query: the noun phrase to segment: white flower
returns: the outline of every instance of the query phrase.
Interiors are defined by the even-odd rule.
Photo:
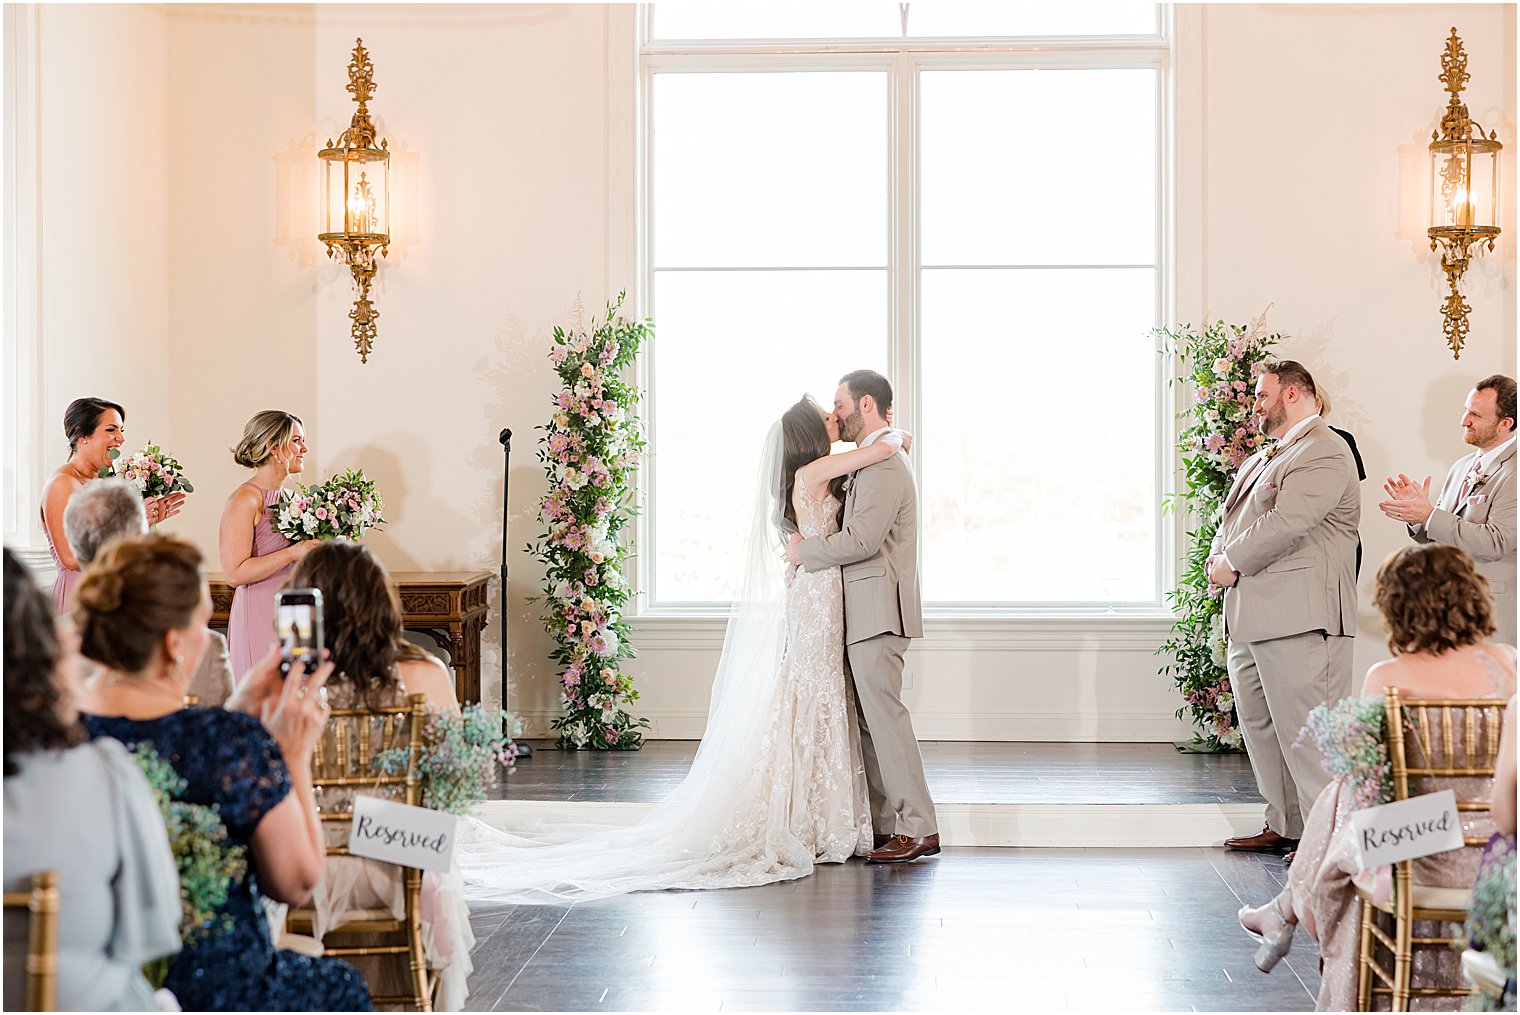
[[[1242,745],[1242,733],[1237,729],[1233,729],[1220,738],[1220,742],[1231,748],[1240,748]]]
[[[615,655],[620,645],[620,641],[616,633],[610,627],[602,632],[604,640],[606,644],[606,655]]]
[[[1220,694],[1216,700],[1218,709],[1221,713],[1228,712],[1233,709],[1234,703],[1233,693],[1225,692]]]

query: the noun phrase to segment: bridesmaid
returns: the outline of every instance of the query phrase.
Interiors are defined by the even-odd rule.
[[[235,589],[227,633],[229,654],[234,678],[238,681],[275,646],[275,593],[283,586],[295,564],[319,544],[315,539],[294,543],[272,528],[270,508],[278,501],[285,478],[302,471],[307,448],[302,421],[288,412],[266,409],[249,420],[233,455],[237,464],[257,471],[229,495],[220,524],[219,553],[225,580]]]
[[[96,478],[100,469],[111,463],[109,452],[125,442],[125,410],[120,404],[101,398],[87,397],[73,400],[66,409],[63,424],[70,451],[69,459],[57,469],[44,487],[41,516],[56,571],[52,592],[52,603],[55,614],[64,609],[80,576],[81,569],[67,541],[63,519],[68,500],[84,483]],[[172,495],[146,498],[144,504],[149,523],[155,524],[179,513],[185,499],[183,492]]]

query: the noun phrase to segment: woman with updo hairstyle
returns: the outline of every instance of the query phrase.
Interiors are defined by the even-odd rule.
[[[120,404],[98,397],[74,399],[65,410],[63,429],[69,444],[69,459],[52,474],[43,491],[41,517],[56,571],[52,592],[54,612],[63,611],[80,576],[80,567],[67,541],[63,518],[70,496],[87,482],[97,477],[101,469],[111,464],[110,452],[125,442],[125,410]],[[178,514],[186,497],[182,492],[143,500],[150,525]]]
[[[327,684],[330,705],[337,710],[405,706],[409,695],[424,694],[431,709],[459,711],[451,674],[442,663],[403,637],[401,603],[384,567],[363,544],[337,538],[317,545],[296,567],[290,580],[293,587],[318,589],[322,593],[324,634],[334,672]],[[470,962],[469,912],[457,873],[442,877],[430,872],[423,879],[423,907],[429,966],[439,975],[435,1011],[462,1010],[466,999]],[[329,856],[313,898],[314,936],[322,940],[330,927],[359,918],[364,910],[386,909],[397,919],[406,919],[404,883],[398,866],[353,856]],[[406,968],[384,956],[354,958],[377,996],[405,995],[412,989]],[[325,787],[319,806],[325,812],[348,812],[356,792],[370,794],[371,790]],[[347,846],[349,828],[342,823],[326,822],[328,846]],[[341,941],[330,939],[325,944],[360,947],[386,943],[373,935],[345,935]],[[329,757],[337,757],[333,730],[324,734]],[[396,732],[397,743],[404,743],[409,731],[405,722]],[[379,789],[373,794],[395,797]]]
[[[1386,557],[1375,578],[1373,600],[1383,617],[1393,658],[1374,664],[1366,674],[1361,696],[1381,698],[1390,686],[1412,699],[1509,699],[1516,691],[1516,649],[1484,640],[1495,631],[1489,587],[1465,552],[1454,546],[1432,543],[1405,547]],[[1317,942],[1323,965],[1317,1010],[1350,1010],[1355,1007],[1361,908],[1354,881],[1360,867],[1346,831],[1355,806],[1343,775],[1332,781],[1319,795],[1306,822],[1285,890],[1261,907],[1244,907],[1239,914],[1243,928],[1263,943],[1255,956],[1258,967],[1268,972],[1287,952],[1300,922]],[[1472,850],[1455,850],[1414,860],[1414,883],[1435,888],[1471,889],[1479,861]],[[1430,985],[1461,986],[1462,978],[1457,953],[1439,954],[1424,948],[1414,956],[1415,976]],[[1494,824],[1488,812],[1463,812],[1463,835],[1478,838],[1489,836]],[[1405,736],[1411,767],[1432,767],[1419,737]],[[1459,797],[1487,797],[1492,780],[1477,779],[1455,787]],[[1367,885],[1379,893],[1379,880]]]
[[[225,581],[235,589],[227,631],[228,648],[234,679],[239,681],[276,644],[275,597],[297,562],[318,543],[312,540],[293,542],[272,528],[272,510],[277,504],[287,477],[302,472],[307,448],[301,418],[277,409],[258,412],[246,425],[241,441],[231,450],[236,464],[256,471],[229,495],[219,526],[219,554]]]
[[[311,754],[328,716],[324,683],[332,668],[325,664],[309,677],[299,665],[282,681],[274,652],[253,669],[223,709],[184,707],[184,697],[204,645],[211,606],[198,549],[173,537],[151,534],[141,540],[116,540],[94,559],[77,588],[74,611],[83,653],[99,665],[82,701],[84,727],[94,738],[109,737],[128,745],[149,744],[185,783],[180,800],[217,809],[227,834],[226,845],[246,851],[247,871],[233,880],[208,932],[192,941],[171,962],[165,984],[186,1011],[277,1010],[369,1010],[369,995],[361,976],[347,963],[275,950],[261,899],[304,904],[321,874],[324,848],[311,785]]]
[[[141,965],[179,950],[181,910],[178,875],[161,813],[143,773],[120,743],[107,739],[88,741],[79,721],[78,698],[82,663],[72,625],[65,617],[56,631],[52,609],[26,568],[6,548],[4,558],[4,891],[28,892],[33,874],[53,870],[58,879],[56,1007],[65,1011],[141,1011],[158,1009]],[[4,1010],[23,1011],[21,968],[27,944],[11,937],[7,927]]]

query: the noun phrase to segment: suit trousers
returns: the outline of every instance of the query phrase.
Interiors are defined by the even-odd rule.
[[[1258,642],[1230,644],[1227,666],[1239,722],[1258,789],[1267,803],[1266,824],[1272,831],[1291,839],[1301,838],[1304,820],[1330,776],[1322,769],[1320,753],[1312,743],[1293,746],[1311,710],[1322,704],[1333,703],[1352,694],[1352,637],[1314,631]]]
[[[921,755],[908,710],[901,699],[904,658],[910,639],[888,632],[846,646],[858,710],[863,760],[869,789],[874,832],[881,835],[903,834],[918,838],[937,833],[937,818],[926,782]]]

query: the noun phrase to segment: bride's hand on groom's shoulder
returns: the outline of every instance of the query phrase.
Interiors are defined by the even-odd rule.
[[[798,548],[803,539],[800,533],[792,533],[786,549],[786,556],[788,561],[793,565],[801,566],[801,560],[800,553]]]

